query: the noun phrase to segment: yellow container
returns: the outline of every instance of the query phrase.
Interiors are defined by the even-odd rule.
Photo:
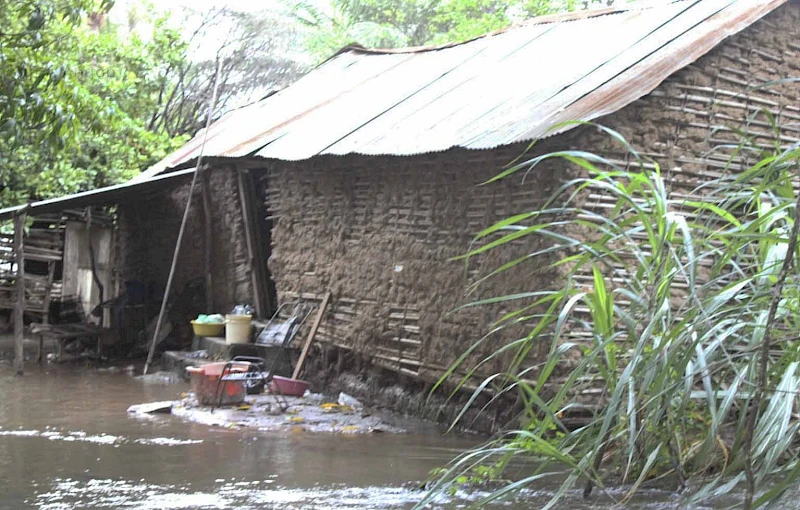
[[[235,344],[248,343],[250,340],[250,334],[252,326],[252,315],[226,315],[226,344]]]
[[[210,337],[216,337],[220,336],[222,332],[225,327],[225,323],[198,323],[195,321],[191,321],[191,322],[195,336]]]

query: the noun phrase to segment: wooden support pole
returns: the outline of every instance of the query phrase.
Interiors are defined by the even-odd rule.
[[[52,292],[54,281],[56,265],[56,261],[50,261],[48,264],[48,274],[43,307],[43,311],[42,324],[49,324],[49,312],[52,299]]]
[[[212,268],[213,222],[210,193],[210,179],[208,173],[211,170],[204,170],[201,177],[201,189],[204,219],[205,236],[204,243],[204,262],[205,284],[206,310],[209,314],[214,313]]]
[[[182,241],[184,235],[199,172],[202,167],[203,158],[209,130],[213,113],[216,107],[221,63],[221,59],[217,59],[217,66],[215,75],[211,101],[206,116],[206,123],[202,142],[195,170],[192,174],[192,179],[186,205],[181,223],[165,290],[156,324],[154,333],[143,372],[146,375],[152,362],[160,332],[162,321],[166,312],[170,292],[176,268]]]
[[[16,276],[15,280],[16,300],[14,311],[14,326],[15,348],[14,367],[18,375],[23,375],[24,371],[24,349],[23,345],[24,337],[24,322],[23,324],[25,305],[25,274],[24,251],[24,230],[26,218],[26,213],[24,208],[14,217],[14,244],[16,267]]]
[[[265,251],[265,246],[264,233],[261,228],[261,218],[257,216],[264,211],[257,206],[259,199],[256,193],[256,180],[254,174],[248,170],[245,181],[246,197],[249,203],[248,210],[249,210],[253,227],[253,234],[254,252],[256,259],[260,262],[256,265],[257,275],[261,288],[260,290],[265,308],[265,315],[271,315],[277,308],[277,304],[273,303],[269,285],[269,281],[270,275],[267,266],[267,255]]]
[[[306,358],[311,345],[323,318],[326,307],[331,296],[331,292],[329,290],[325,295],[321,303],[316,317],[305,343],[299,359],[293,373],[292,378],[296,379],[299,375]]]
[[[48,263],[48,277],[43,306],[43,313],[42,324],[49,324],[49,315],[50,305],[52,298],[52,289],[54,281],[55,269],[56,264],[53,260]],[[43,364],[44,352],[44,341],[43,336],[39,333],[39,342],[37,359],[39,364]]]
[[[265,316],[267,311],[264,307],[261,280],[259,277],[259,265],[264,262],[257,259],[255,255],[254,228],[252,215],[244,180],[244,174],[247,170],[236,168],[235,170],[237,177],[240,202],[240,208],[245,232],[248,260],[250,267],[251,281],[256,317],[260,318]]]
[[[87,207],[85,211],[86,221],[86,228],[90,258],[91,273],[95,284],[98,287],[99,299],[100,304],[104,303],[104,286],[98,275],[97,269],[96,258],[92,236],[92,212],[91,207]],[[104,325],[104,312],[101,307],[101,313],[99,319],[99,324],[102,328]]]

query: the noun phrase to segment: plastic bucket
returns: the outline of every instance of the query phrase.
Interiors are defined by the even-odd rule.
[[[252,315],[226,315],[226,344],[235,344],[248,343],[250,339],[250,335],[252,324]]]

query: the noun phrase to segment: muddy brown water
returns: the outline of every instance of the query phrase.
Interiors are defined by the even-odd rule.
[[[230,508],[330,509],[380,509],[411,508],[424,493],[416,488],[432,468],[442,466],[460,450],[476,443],[476,437],[443,435],[433,427],[420,427],[407,434],[338,435],[222,429],[187,423],[168,415],[142,419],[127,415],[126,408],[133,403],[176,399],[186,386],[148,384],[121,373],[70,367],[47,368],[29,367],[25,377],[16,378],[6,363],[0,366],[0,508],[36,508],[56,510],[78,508],[207,509]],[[495,508],[540,508],[556,487],[553,483]],[[633,504],[637,508],[673,508],[677,497],[667,491],[648,491]],[[480,492],[437,502],[436,508],[463,508],[481,496]],[[560,507],[572,509],[610,507],[597,501],[583,501],[575,493]]]

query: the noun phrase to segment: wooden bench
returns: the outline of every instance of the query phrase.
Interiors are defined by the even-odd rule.
[[[89,324],[48,324],[32,323],[30,326],[31,333],[39,338],[38,355],[38,360],[41,364],[43,360],[44,342],[45,338],[51,339],[56,347],[57,356],[60,358],[63,353],[63,348],[66,342],[80,338],[85,338],[94,339],[97,343],[97,353],[100,354],[101,340],[106,329],[97,325]]]

